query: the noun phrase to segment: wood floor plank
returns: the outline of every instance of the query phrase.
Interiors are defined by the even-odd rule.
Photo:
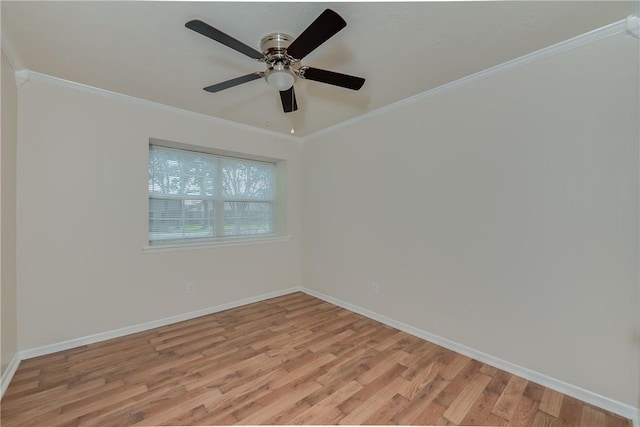
[[[415,421],[419,425],[449,425],[449,420],[443,417],[443,413],[445,412],[447,408],[437,403],[433,403],[427,407],[422,410],[418,415]]]
[[[170,332],[154,334],[157,336],[149,338],[148,341],[151,345],[156,345],[175,339],[179,339],[188,336],[197,335],[202,331],[206,332],[217,328],[218,330],[225,331],[226,329],[219,326],[218,322],[206,319],[200,323],[186,324],[182,329],[174,330]]]
[[[533,422],[536,413],[538,409],[538,403],[534,401],[528,397],[523,395],[519,402],[513,415],[509,421],[509,425],[516,427],[524,427],[529,426]]]
[[[410,381],[427,367],[432,365],[435,363],[439,363],[443,368],[445,364],[435,359],[434,354],[439,347],[435,345],[421,347],[406,350],[412,357],[412,359],[406,361],[406,365],[408,368],[403,375],[406,379]]]
[[[286,373],[274,380],[273,386],[277,388],[294,381],[298,378],[305,377],[312,375],[315,377],[316,382],[322,383],[317,379],[321,374],[326,372],[325,366],[335,360],[335,356],[331,354],[324,354],[319,356],[309,353],[312,357],[302,360],[306,363],[302,364],[295,362],[294,361],[293,366],[289,366],[285,369]]]
[[[236,417],[242,425],[255,425],[260,424],[275,414],[285,411],[296,403],[323,386],[314,381],[309,381],[295,388],[295,393],[280,393],[278,389],[262,398],[260,408],[245,415],[237,415]],[[283,388],[285,391],[289,388]]]
[[[457,355],[453,361],[444,369],[440,375],[443,379],[447,380],[451,380],[457,376],[460,372],[471,360],[471,359],[463,355]]]
[[[480,372],[486,375],[493,377],[495,376],[498,370],[498,369],[485,364],[480,370]]]
[[[206,415],[206,410],[203,405],[201,405],[196,407],[189,411],[181,413],[175,417],[165,421],[164,423],[165,425],[174,426],[197,425],[199,424],[199,420]]]
[[[402,412],[409,405],[411,401],[400,394],[396,394],[387,405],[382,406],[379,408],[362,423],[365,425],[391,425],[393,419],[397,414]]]
[[[311,407],[311,406],[304,398],[285,410],[279,413],[274,415],[268,419],[263,423],[266,425],[280,425],[293,424],[292,420],[303,412]]]
[[[480,366],[467,362],[457,376],[451,380],[447,386],[438,396],[435,401],[438,404],[448,408],[468,384],[468,382],[472,375],[480,369]]]
[[[582,408],[584,404],[576,399],[569,396],[564,396],[558,419],[563,425],[569,426],[580,425],[582,414]]]
[[[368,399],[361,405],[353,409],[343,418],[339,420],[339,424],[348,425],[361,424],[375,412],[379,407],[389,403],[394,396],[407,385],[407,381],[399,375],[393,380]]]
[[[216,405],[209,409],[207,413],[198,423],[200,425],[222,425],[235,424],[239,422],[238,418],[236,415],[242,408],[259,408],[258,400],[263,398],[272,392],[268,385],[264,385],[249,392],[239,396],[233,396],[223,405]]]
[[[530,381],[524,391],[523,395],[536,402],[540,402],[544,393],[546,389],[542,386],[538,384],[534,383]]]
[[[492,382],[488,385],[487,390],[500,396],[504,390],[512,375],[502,370],[498,370],[493,377]]]
[[[371,399],[384,387],[388,385],[391,381],[395,381],[402,373],[406,368],[397,364],[390,367],[387,371],[374,381],[365,385],[362,389],[346,400],[338,405],[339,409],[346,414],[350,414],[362,407],[367,405],[371,405]],[[403,384],[409,384],[403,377]],[[395,390],[401,392],[403,390]]]
[[[606,416],[604,412],[598,410],[587,405],[583,405],[582,410],[581,421],[581,425],[587,426],[598,427],[606,427]]]
[[[64,395],[64,401],[72,401],[77,396],[89,393],[93,390],[104,387],[107,383],[104,378],[95,378],[97,379],[74,385],[59,385],[53,388],[40,391],[31,390],[25,391],[12,389],[12,394],[7,398],[3,399],[2,404],[2,414],[9,414],[13,411],[23,411],[30,407],[41,407],[50,404],[58,404]]]
[[[491,381],[493,377],[478,373],[471,378],[471,379],[466,386],[453,402],[442,415],[456,424],[460,424],[468,412],[472,407],[474,403],[479,397],[486,387]]]
[[[225,337],[220,332],[224,331],[224,328],[216,328],[212,330],[209,330],[205,333],[192,334],[189,336],[185,336],[164,341],[155,345],[155,350],[160,352],[165,350],[174,349],[179,347],[196,343],[202,343],[204,342],[208,345],[218,342],[224,341]]]
[[[528,381],[520,377],[512,376],[493,409],[492,413],[504,419],[510,420],[517,407],[527,385]]]
[[[177,397],[183,393],[182,389],[171,386],[165,386],[150,390],[146,393],[133,396],[125,402],[113,402],[97,410],[88,413],[78,418],[75,424],[79,427],[97,426],[98,425],[102,427],[128,425],[128,421],[132,412],[137,413],[139,408],[151,402],[155,402],[162,399],[167,400]]]
[[[558,419],[540,410],[536,412],[532,425],[532,427],[551,427],[555,425]]]
[[[611,414],[607,414],[606,421],[606,426],[609,427],[627,427],[631,424],[629,420],[617,415]]]
[[[434,362],[423,369],[410,379],[403,373],[403,377],[409,382],[409,386],[401,393],[404,397],[410,401],[414,399],[425,387],[435,379],[444,368],[440,362]]]
[[[362,385],[356,381],[350,381],[342,387],[318,402],[314,405],[291,420],[290,423],[299,425],[310,424],[334,424],[345,415],[338,409],[338,405],[361,389]]]
[[[273,387],[273,382],[286,372],[282,369],[278,370],[274,370],[259,378],[248,382],[239,382],[237,386],[226,390],[216,387],[215,388],[222,391],[223,393],[220,397],[210,402],[203,402],[204,406],[207,411],[212,411],[218,408],[224,407],[233,401],[238,399],[248,394],[257,389],[265,387]]]
[[[359,348],[352,352],[351,353],[351,357],[345,357],[337,358],[325,366],[326,372],[318,377],[317,381],[322,384],[325,385],[333,383],[336,379],[356,372],[360,373],[366,369],[365,361],[370,358],[375,356],[377,353],[375,350],[363,348]]]
[[[438,376],[421,391],[402,412],[393,417],[394,424],[407,425],[421,424],[420,420],[424,417],[424,412],[429,410],[432,405],[437,405],[434,401],[449,384],[450,382],[441,378]]]
[[[490,413],[485,421],[485,424],[491,426],[505,426],[509,425],[509,421],[506,420],[498,416],[493,413]]]
[[[558,417],[560,412],[561,407],[563,398],[563,395],[560,393],[550,389],[545,389],[542,396],[540,403],[539,409],[544,412],[554,417]]]
[[[64,425],[78,419],[83,416],[92,412],[98,411],[106,406],[116,403],[122,403],[135,396],[145,393],[148,388],[144,385],[131,386],[123,385],[107,392],[103,392],[97,395],[91,395],[45,414],[35,419],[31,420],[32,425],[45,425],[52,426]]]
[[[388,326],[299,292],[178,323],[21,362],[3,398],[0,419],[2,427],[31,427],[37,425],[75,427],[91,426],[118,427],[137,425],[322,424],[415,425],[454,425],[579,426],[631,427],[630,421]]]
[[[461,424],[464,425],[488,425],[486,421],[489,417],[493,408],[499,397],[496,393],[490,392],[486,387],[481,395],[474,403],[472,408],[467,413]],[[491,372],[486,370],[483,372]]]
[[[399,351],[392,351],[380,354],[385,357],[381,360],[371,360],[367,362],[368,369],[357,377],[356,381],[363,385],[369,384],[378,378],[385,372],[406,358],[406,353]]]
[[[272,391],[259,399],[254,401],[247,405],[234,411],[234,415],[240,424],[246,424],[255,425],[260,423],[276,414],[281,412],[292,406],[312,393],[322,388],[322,385],[312,380],[310,380],[299,386],[295,387],[288,385]]]

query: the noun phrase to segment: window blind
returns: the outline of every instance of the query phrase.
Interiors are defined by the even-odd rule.
[[[198,152],[150,145],[148,169],[149,213],[149,244],[173,243],[177,241],[207,239],[229,236],[246,236],[273,233],[275,190],[275,163],[220,156]]]

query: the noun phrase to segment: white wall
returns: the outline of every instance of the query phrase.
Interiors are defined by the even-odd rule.
[[[513,70],[507,71],[355,121],[308,139],[303,148],[303,274],[304,286],[521,366],[632,406],[638,405],[639,348],[638,227],[639,215],[638,132],[638,40],[622,34]],[[371,283],[380,283],[380,295],[371,294]]]
[[[17,351],[16,277],[16,161],[17,139],[17,88],[14,76],[15,72],[3,50],[2,52],[1,65],[1,125],[0,168],[0,268],[1,334],[0,355],[1,375],[6,374],[6,369]]]
[[[220,121],[126,100],[120,96],[107,96],[53,82],[48,78],[35,75],[19,89],[18,204],[18,334],[20,351],[164,318],[300,285],[300,147],[296,141]],[[289,241],[161,253],[142,253],[147,243],[147,154],[149,137],[287,160],[287,214]],[[185,294],[185,286],[190,281],[197,287],[194,294]]]

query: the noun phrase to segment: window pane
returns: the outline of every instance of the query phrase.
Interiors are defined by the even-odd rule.
[[[214,181],[216,174],[217,157],[208,154],[151,146],[149,153],[149,181],[148,185],[150,194],[181,195],[195,195],[214,196]]]
[[[191,199],[187,200],[177,199],[161,199],[151,198],[149,201],[149,241],[155,241],[194,238],[207,238],[214,237],[214,212],[212,200],[203,200]]]
[[[224,193],[225,200],[254,200],[269,201],[273,199],[274,190],[273,186],[274,164],[270,163],[250,161],[242,159],[224,158],[221,162],[223,177],[222,185]]]
[[[259,202],[224,202],[224,235],[240,235],[263,234],[272,232],[272,204]]]

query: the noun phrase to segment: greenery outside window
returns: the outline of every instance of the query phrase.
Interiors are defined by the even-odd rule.
[[[157,245],[204,241],[212,239],[266,236],[274,234],[275,189],[276,165],[270,162],[216,155],[208,153],[150,145],[148,166],[149,220],[149,245]]]

